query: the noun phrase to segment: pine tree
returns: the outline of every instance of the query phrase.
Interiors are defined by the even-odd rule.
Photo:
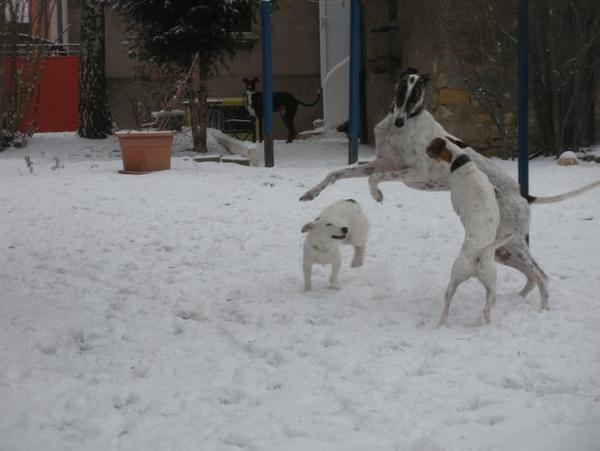
[[[173,62],[187,69],[195,61],[196,66],[193,71],[192,84],[189,97],[194,150],[206,151],[206,127],[207,117],[206,98],[207,94],[206,83],[218,63],[223,62],[225,57],[234,55],[239,43],[239,33],[245,23],[253,17],[255,0],[115,0],[115,8],[124,16],[129,30],[133,35],[131,42],[130,55],[138,59],[160,63]]]
[[[105,33],[104,0],[82,0],[81,53],[79,79],[79,135],[84,138],[101,139],[111,133],[112,121],[109,107],[105,73]]]

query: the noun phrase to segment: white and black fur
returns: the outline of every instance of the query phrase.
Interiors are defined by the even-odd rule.
[[[313,106],[320,100],[320,92],[319,90],[316,100],[311,103],[302,102],[289,92],[273,92],[273,112],[279,112],[284,123],[288,131],[287,143],[291,143],[297,134],[294,124],[294,119],[298,108],[298,104],[308,107]],[[263,141],[262,140],[263,93],[256,90],[257,78],[250,79],[244,78],[243,81],[245,85],[245,107],[250,115],[258,120],[259,130],[259,141]]]
[[[346,244],[354,246],[354,254],[351,266],[356,267],[363,265],[366,242],[368,233],[368,220],[362,209],[354,199],[340,200],[325,208],[315,220],[304,225],[301,229],[302,233],[307,233],[303,248],[303,262],[304,286],[306,291],[312,290],[311,274],[313,264],[319,264],[323,265],[332,264],[332,270],[329,281],[330,288],[337,288],[337,280],[341,265],[340,244]]]
[[[459,217],[465,232],[464,239],[458,256],[453,262],[450,280],[445,291],[444,308],[438,326],[444,324],[448,317],[451,300],[459,285],[471,277],[476,277],[486,289],[486,301],[483,313],[486,324],[491,322],[490,313],[492,307],[495,303],[497,274],[494,259],[494,251],[512,239],[512,235],[496,240],[496,234],[500,220],[500,214],[494,188],[485,174],[479,170],[466,153],[457,146],[440,138],[435,138],[425,151],[433,159],[447,164],[450,170],[449,182],[453,209]]]
[[[600,185],[600,181],[589,184],[577,190],[553,197],[522,197],[518,183],[493,161],[481,155],[445,130],[424,107],[425,87],[430,77],[418,73],[415,69],[407,69],[401,76],[396,88],[396,94],[390,113],[375,126],[376,158],[367,164],[353,166],[329,173],[325,179],[304,194],[299,200],[312,200],[325,188],[341,178],[367,177],[371,195],[378,203],[384,198],[377,185],[384,181],[400,181],[412,188],[429,191],[449,189],[449,167],[428,157],[424,151],[434,138],[443,138],[463,148],[465,152],[498,190],[498,202],[500,213],[500,222],[497,233],[498,237],[514,235],[512,240],[496,250],[495,256],[497,261],[521,271],[528,280],[520,295],[525,296],[537,285],[540,292],[542,308],[548,308],[548,278],[531,256],[528,245],[530,214],[528,204],[557,202],[574,196]]]

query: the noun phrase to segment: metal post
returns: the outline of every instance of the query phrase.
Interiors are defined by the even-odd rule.
[[[272,5],[270,0],[262,0],[260,6],[262,25],[261,33],[262,55],[263,99],[263,136],[265,167],[274,167],[274,155],[272,129],[273,129],[273,102],[272,98],[273,94],[272,83],[272,32],[271,27]]]
[[[350,82],[350,90],[349,97],[350,101],[349,110],[349,149],[348,161],[350,165],[358,161],[358,156],[359,123],[360,119],[360,0],[351,0],[350,21],[350,74],[349,78]]]
[[[518,42],[518,144],[518,179],[522,193],[527,194],[529,193],[528,159],[529,155],[528,148],[528,30],[529,0],[519,0]]]

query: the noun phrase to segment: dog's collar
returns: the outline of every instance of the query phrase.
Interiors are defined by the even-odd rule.
[[[471,161],[470,157],[466,154],[462,154],[453,161],[450,168],[450,172],[452,173],[467,163]]]

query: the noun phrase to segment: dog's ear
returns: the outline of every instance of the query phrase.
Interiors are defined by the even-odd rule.
[[[440,161],[444,161],[450,164],[453,159],[453,155],[451,151],[447,147],[447,143],[444,139],[440,138],[435,138],[430,144],[427,148],[427,154],[432,158]]]
[[[424,74],[420,76],[423,81],[425,85],[426,84],[430,81],[431,81],[431,75],[429,74]]]
[[[301,232],[304,233],[305,233],[310,230],[313,230],[316,224],[313,222],[309,222],[302,227]]]
[[[255,79],[254,77],[252,81],[254,82],[258,82],[259,79],[255,77]]]
[[[446,151],[446,143],[444,139],[440,138],[436,138],[432,140],[427,148],[427,153],[432,157],[439,159],[441,154],[445,149]]]
[[[248,83],[250,81],[246,78],[242,78],[244,79],[242,80],[244,83]]]

